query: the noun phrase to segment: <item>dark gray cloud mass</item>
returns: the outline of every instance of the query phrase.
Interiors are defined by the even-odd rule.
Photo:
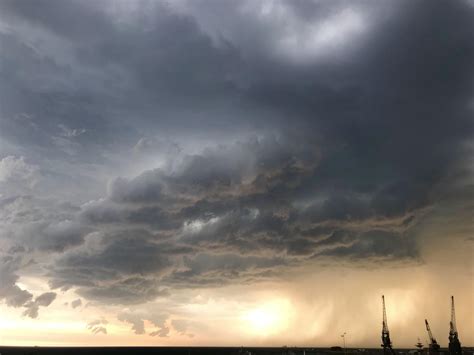
[[[31,293],[26,290],[22,289],[16,285],[16,281],[20,278],[18,277],[17,272],[21,265],[22,260],[21,257],[3,256],[2,255],[0,272],[2,284],[1,282],[0,295],[1,299],[5,301],[7,305],[14,307],[20,307],[27,303],[33,296]]]
[[[473,127],[474,93],[474,6],[465,1],[369,2],[328,1],[226,2],[209,0],[175,3],[139,1],[0,1],[0,237],[5,248],[18,245],[30,252],[52,255],[43,266],[52,289],[75,288],[81,297],[111,304],[136,304],[171,295],[175,288],[211,287],[276,278],[281,270],[321,261],[331,264],[346,261],[362,266],[374,260],[388,266],[423,262],[416,227],[430,216],[430,211],[449,200],[456,209],[469,204]],[[28,304],[27,314],[35,317],[39,306],[49,306],[47,295],[35,297],[17,286],[19,262],[10,251],[2,260],[0,298],[13,307]],[[122,313],[118,319],[130,323],[137,334],[145,333],[143,316]],[[162,321],[150,335],[167,336],[169,329]],[[96,334],[107,330],[98,322],[88,327]],[[184,334],[187,326],[176,321],[172,326]]]
[[[5,302],[8,306],[17,308],[21,307],[26,308],[22,314],[31,318],[38,318],[39,307],[47,307],[56,299],[56,292],[47,292],[38,296],[33,299],[33,294],[27,290],[18,286],[16,283],[19,279],[19,271],[26,266],[24,259],[21,255],[8,255],[11,254],[17,254],[18,251],[20,254],[24,251],[20,248],[10,249],[10,253],[2,253],[0,256],[0,301]]]

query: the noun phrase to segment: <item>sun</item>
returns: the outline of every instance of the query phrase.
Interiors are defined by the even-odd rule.
[[[288,300],[274,300],[276,301],[269,302],[259,305],[244,312],[241,318],[243,325],[247,331],[255,335],[260,335],[265,336],[275,334],[287,328],[291,313],[290,309],[291,305]]]
[[[277,314],[273,314],[268,311],[264,309],[254,309],[247,314],[247,319],[255,330],[264,330],[270,328],[275,322],[278,318]]]

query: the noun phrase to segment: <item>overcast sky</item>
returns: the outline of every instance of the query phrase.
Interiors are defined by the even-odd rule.
[[[211,0],[142,1],[0,0],[0,313],[0,344],[218,345],[340,345],[342,332],[347,332],[348,346],[380,346],[382,293],[386,295],[393,346],[408,347],[427,337],[423,321],[428,318],[441,345],[447,346],[451,294],[455,296],[461,344],[474,346],[474,182],[474,3],[469,1]]]

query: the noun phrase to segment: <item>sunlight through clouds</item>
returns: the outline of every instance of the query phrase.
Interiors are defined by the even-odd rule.
[[[257,306],[254,308],[247,311],[241,316],[241,320],[244,324],[243,325],[250,334],[257,334],[264,337],[282,332],[288,328],[290,320],[293,311],[291,304],[288,300],[274,300]]]

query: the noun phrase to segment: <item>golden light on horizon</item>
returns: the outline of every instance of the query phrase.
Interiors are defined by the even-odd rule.
[[[244,312],[241,317],[241,321],[248,333],[254,334],[258,334],[262,336],[267,336],[276,334],[288,328],[290,320],[292,316],[292,306],[289,300],[285,299],[279,299],[259,305]]]

